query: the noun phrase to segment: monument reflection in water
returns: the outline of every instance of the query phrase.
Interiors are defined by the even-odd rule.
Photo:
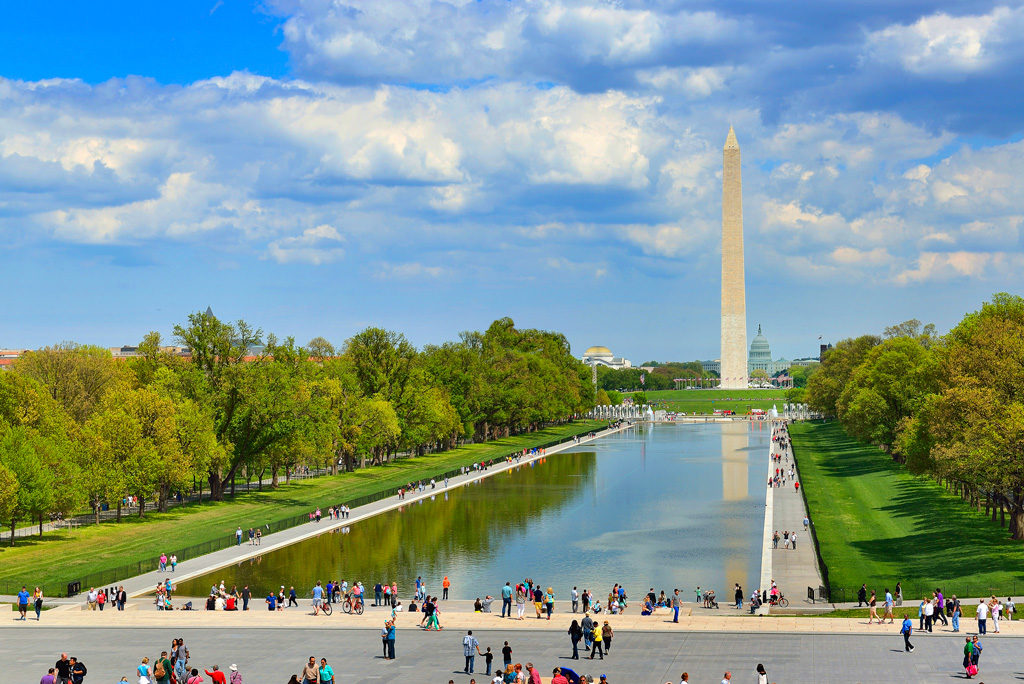
[[[183,595],[205,595],[214,583],[249,585],[255,596],[293,584],[302,596],[317,580],[358,579],[371,588],[377,580],[398,581],[401,597],[407,597],[417,575],[423,576],[429,591],[439,593],[442,576],[452,579],[452,599],[497,594],[505,581],[530,577],[554,588],[559,599],[566,599],[572,587],[591,588],[599,597],[620,581],[635,598],[652,586],[657,590],[679,588],[692,601],[694,586],[713,587],[728,601],[733,583],[740,582],[748,595],[759,578],[767,449],[770,431],[765,423],[736,422],[719,424],[654,425],[623,432],[464,487],[434,490],[434,498],[351,525],[345,532],[328,533],[180,584],[176,590]]]

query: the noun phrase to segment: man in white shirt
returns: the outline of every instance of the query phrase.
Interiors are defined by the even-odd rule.
[[[790,533],[790,539],[793,551],[794,550],[796,550],[797,546],[797,534],[795,531]]]
[[[977,610],[978,634],[986,634],[987,619],[989,610],[983,599],[980,599]]]
[[[934,612],[934,603],[931,601],[925,600],[922,610],[925,621],[925,631],[932,632],[932,627]]]

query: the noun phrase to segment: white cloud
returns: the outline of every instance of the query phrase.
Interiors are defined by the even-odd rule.
[[[1019,268],[1022,262],[1020,255],[1011,255],[1001,252],[991,253],[959,251],[950,253],[922,252],[913,267],[903,271],[896,276],[895,281],[900,284],[909,284],[922,282],[947,280],[958,277],[978,277],[1003,272],[1010,268]]]
[[[892,25],[868,34],[865,48],[868,58],[885,63],[895,63],[913,74],[947,80],[960,80],[969,75],[984,72],[1021,54],[1020,37],[1024,32],[1024,7],[997,6],[989,14],[953,16],[943,12],[922,17],[910,24]]]
[[[395,279],[399,280],[412,279],[435,279],[449,274],[449,269],[441,266],[427,265],[417,262],[408,262],[406,263],[384,263],[378,264],[375,276],[379,279],[386,280]]]
[[[299,236],[281,238],[273,241],[268,245],[268,252],[269,256],[280,263],[302,262],[319,265],[335,261],[344,257],[344,249],[340,246],[344,241],[344,237],[332,226],[324,224],[304,230]]]

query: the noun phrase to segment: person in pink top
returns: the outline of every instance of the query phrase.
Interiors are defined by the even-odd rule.
[[[567,678],[561,674],[561,669],[557,666],[553,671],[553,676],[550,684],[569,684]]]
[[[166,571],[167,559],[166,553],[162,553],[159,558],[159,570],[162,572]]]
[[[538,670],[533,666],[532,662],[528,662],[526,666],[527,670],[529,674],[528,679],[529,684],[542,684],[540,675]]]

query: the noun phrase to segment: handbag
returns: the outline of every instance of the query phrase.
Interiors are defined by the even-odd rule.
[[[966,668],[966,672],[968,676],[976,676],[978,673],[978,666],[972,663]]]

